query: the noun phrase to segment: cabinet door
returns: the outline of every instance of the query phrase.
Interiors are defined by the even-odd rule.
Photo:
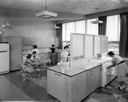
[[[56,84],[56,77],[53,71],[47,70],[47,92],[53,96],[55,95],[56,97],[56,88],[55,90]]]
[[[92,80],[93,78],[93,88],[94,90],[101,86],[102,76],[101,66],[97,66],[99,67],[93,69]]]
[[[53,71],[47,70],[47,91],[48,93],[56,98],[61,101],[63,102],[66,100],[65,96],[66,98],[65,94],[66,96],[66,89],[65,91],[66,86],[65,79],[67,77],[59,73]]]
[[[102,73],[101,68],[103,67],[99,66],[96,68],[94,68],[88,71],[87,72],[87,79],[88,77],[87,82],[87,89],[88,87],[87,93],[88,95],[99,87],[101,86],[102,77]]]
[[[56,84],[55,88],[56,86],[56,98],[58,99],[62,102],[67,102],[66,99],[66,94],[68,94],[66,91],[66,87],[68,87],[66,81],[67,76],[64,75],[56,72],[54,73],[56,77],[56,82],[57,80]]]
[[[76,81],[77,93],[77,97],[79,102],[87,96],[87,73],[85,72],[82,73],[77,75],[76,77]]]
[[[93,74],[93,70],[91,69],[92,70],[88,70],[87,73],[87,95],[89,95],[92,91],[93,93],[93,76],[92,78]]]

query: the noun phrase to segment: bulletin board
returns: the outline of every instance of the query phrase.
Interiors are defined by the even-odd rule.
[[[72,58],[75,58],[84,56],[84,34],[79,34],[75,33],[77,34],[71,34],[71,54]]]
[[[84,47],[84,57],[92,57],[93,55],[93,35],[89,35],[85,34],[84,38],[85,36]]]

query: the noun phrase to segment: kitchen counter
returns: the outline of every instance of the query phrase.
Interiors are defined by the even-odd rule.
[[[102,58],[98,58],[90,59],[91,62],[95,62],[103,64],[104,63],[109,62],[113,59],[112,58],[105,56],[100,57]]]
[[[70,65],[70,67],[68,63],[63,64],[65,63],[60,64],[60,63],[56,66],[49,67],[47,71],[47,90],[48,94],[52,95],[53,96],[62,102],[79,102],[90,94],[99,87],[104,86],[109,82],[113,80],[114,79],[109,76],[107,79],[107,75],[105,71],[104,70],[104,64],[111,61],[111,58],[107,57],[103,57],[99,59],[91,59],[83,58],[71,61]]]
[[[47,90],[48,94],[52,95],[53,96],[62,102],[79,102],[95,90],[99,87],[101,86],[102,73],[101,72],[102,68],[101,63],[93,62],[88,62],[88,60],[83,58],[83,59],[74,60],[70,65],[70,66],[66,64],[65,65],[63,64],[55,66],[49,67],[47,71]]]
[[[83,59],[79,59],[81,60],[77,60],[77,64],[76,61],[75,62],[74,60],[70,66],[66,64],[64,65],[65,64],[50,67],[47,69],[50,70],[61,73],[62,74],[72,77],[73,76],[83,72],[89,70],[98,66],[102,64],[95,62],[87,62],[87,60]]]

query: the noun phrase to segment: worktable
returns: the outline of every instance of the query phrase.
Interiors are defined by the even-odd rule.
[[[86,60],[88,59],[82,58],[81,59],[73,60],[70,64],[70,65],[67,64],[63,65],[65,64],[49,67],[47,71],[47,90],[48,94],[52,95],[53,96],[62,102],[79,102],[84,99],[84,98],[90,94],[99,87],[103,86],[102,85],[102,76],[103,78],[102,71],[102,67],[103,67],[102,63],[109,61],[108,59],[104,60],[101,59],[96,61],[96,59]]]
[[[82,63],[81,64],[79,63],[76,67],[76,62],[74,61],[71,66],[67,65],[61,65],[50,67],[48,68],[47,73],[47,90],[48,94],[52,95],[53,96],[62,102],[79,102],[91,93],[96,89],[101,86],[101,78],[102,73],[101,73],[102,68],[101,64],[93,62],[93,63],[91,62],[89,63],[85,61],[85,63],[83,63],[84,59],[83,60],[79,60],[77,61]]]

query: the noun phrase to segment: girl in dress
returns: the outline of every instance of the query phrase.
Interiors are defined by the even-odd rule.
[[[128,78],[127,74],[128,76],[128,67],[123,58],[119,56],[114,54],[114,52],[110,51],[110,53],[109,51],[107,55],[111,57],[112,57],[112,61],[113,65],[111,66],[116,66],[116,70],[118,78],[117,79],[120,83],[121,84],[117,87],[122,90],[122,87],[124,87],[125,80]],[[111,68],[111,67],[110,66],[110,68]]]

